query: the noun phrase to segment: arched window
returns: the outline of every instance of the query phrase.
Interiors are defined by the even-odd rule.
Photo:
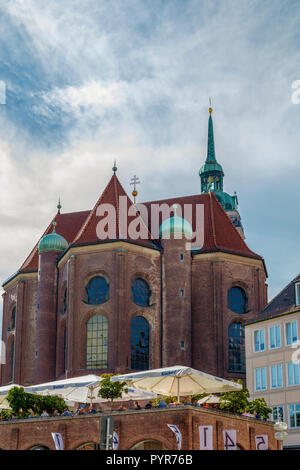
[[[104,369],[108,368],[108,321],[106,317],[102,315],[95,315],[89,319],[87,323],[87,329],[86,352],[86,369]]]
[[[132,284],[132,299],[134,303],[140,306],[149,306],[149,302],[151,294],[151,291],[147,282],[140,278],[135,278]]]
[[[86,286],[87,298],[87,303],[95,305],[105,303],[108,299],[109,289],[109,285],[104,277],[97,276],[92,279],[91,279],[87,287]]]
[[[137,316],[132,319],[131,326],[131,369],[141,370],[145,370],[149,369],[149,323],[143,316]]]
[[[11,344],[10,355],[10,381],[13,382],[14,380],[14,352],[15,354],[14,347],[14,339],[13,339]]]
[[[67,371],[66,370],[66,361],[67,357],[66,353],[67,343],[67,336],[66,327],[64,328],[63,343],[63,372]]]
[[[63,305],[62,312],[64,315],[67,311],[67,288],[65,288],[63,296]]]
[[[245,358],[245,335],[244,326],[238,322],[233,322],[229,327],[228,333],[229,339],[229,370],[233,372],[245,373],[246,369]]]
[[[16,306],[14,306],[11,313],[10,326],[10,330],[11,330],[15,329],[16,315]]]
[[[247,297],[245,292],[242,288],[238,287],[232,287],[228,292],[228,305],[229,307],[233,312],[242,314],[243,313],[247,313]]]

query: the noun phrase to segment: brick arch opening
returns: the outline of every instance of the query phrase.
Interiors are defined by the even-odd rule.
[[[29,448],[28,450],[50,450],[50,448],[46,446],[40,444],[36,444],[38,445],[35,445]]]
[[[140,441],[133,445],[129,450],[168,450],[166,446],[160,441],[152,439],[147,439]]]
[[[99,450],[99,444],[98,444],[94,442],[86,442],[88,443],[84,443],[78,446],[75,450]]]

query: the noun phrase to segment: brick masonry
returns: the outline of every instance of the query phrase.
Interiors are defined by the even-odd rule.
[[[113,412],[115,429],[119,436],[119,450],[128,450],[139,443],[146,440],[158,441],[160,446],[150,448],[158,450],[162,446],[168,450],[177,450],[177,443],[174,435],[166,424],[174,424],[178,426],[182,434],[182,450],[199,450],[199,433],[198,426],[203,425],[213,425],[213,446],[215,450],[224,450],[222,430],[237,429],[237,443],[239,450],[255,450],[255,435],[268,435],[269,450],[279,450],[278,442],[274,439],[274,428],[273,423],[267,423],[250,418],[223,413],[208,409],[199,409],[194,407],[186,406],[183,408],[159,410],[148,410],[120,412]],[[39,445],[54,450],[54,443],[50,432],[57,432],[62,434],[65,450],[75,450],[84,444],[90,443],[99,444],[102,414],[83,416],[19,420],[0,422],[0,448],[6,450],[26,450]]]
[[[225,378],[245,378],[244,374],[236,374],[228,371],[228,328],[233,321],[244,323],[252,319],[266,304],[266,275],[262,261],[221,252],[192,255],[189,251],[184,251],[184,240],[169,240],[165,242],[164,252],[124,242],[109,243],[73,248],[58,262],[57,277],[54,271],[53,253],[44,253],[45,260],[40,259],[40,277],[35,273],[21,274],[5,286],[2,338],[6,345],[6,364],[1,367],[1,385],[11,382],[26,385],[93,373],[100,374],[106,372],[125,373],[130,371],[130,327],[133,317],[140,314],[148,320],[150,328],[150,368],[178,364],[189,365],[197,369]],[[109,321],[108,370],[87,370],[85,365],[86,347],[86,322],[94,314],[103,314]],[[84,302],[87,284],[94,275],[103,275],[110,284],[109,300],[101,305],[89,305]],[[139,307],[132,302],[131,283],[135,277],[142,277],[149,283],[152,293],[149,307]],[[248,297],[249,313],[237,315],[228,308],[227,293],[231,286],[241,286]],[[13,305],[17,305],[16,328],[12,331],[8,331]],[[10,356],[13,342],[15,350],[14,373],[11,378]],[[64,329],[67,331],[66,368],[64,373]],[[67,312],[63,313],[64,292],[67,287]],[[180,253],[184,253],[184,260],[180,259]]]

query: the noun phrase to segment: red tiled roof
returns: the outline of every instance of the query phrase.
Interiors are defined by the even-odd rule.
[[[209,193],[154,201],[143,203],[147,207],[149,214],[151,204],[166,204],[170,206],[174,204],[180,205],[182,209],[182,213],[184,218],[184,205],[188,204],[192,206],[192,220],[191,220],[194,233],[196,230],[196,204],[204,204],[204,243],[201,252],[209,252],[222,251],[263,260],[263,258],[250,250],[239,234],[236,228],[212,192]],[[149,223],[149,229],[151,233],[151,227]],[[160,223],[163,221],[160,218]],[[151,221],[149,217],[150,224]]]
[[[47,234],[52,232],[53,226],[53,221],[57,222],[56,228],[56,232],[62,236],[66,239],[68,243],[71,243],[74,238],[84,222],[90,213],[90,211],[82,211],[80,212],[69,213],[61,214],[57,214],[53,219],[35,246],[19,270],[21,272],[30,272],[38,270],[38,245],[40,240]]]
[[[151,241],[151,237],[145,224],[141,218],[140,219],[148,238],[135,240],[131,238],[128,232],[128,227],[131,222],[137,218],[138,214],[133,204],[116,176],[113,175],[105,189],[95,205],[89,216],[86,220],[79,232],[73,241],[74,245],[99,242],[99,239],[97,235],[97,226],[101,220],[107,218],[107,212],[102,216],[97,215],[97,210],[100,205],[109,204],[115,208],[116,214],[116,224],[115,237],[112,239],[125,239],[130,241],[142,243],[152,248],[153,248],[153,244]],[[128,215],[126,218],[126,226],[120,226],[119,221],[120,210],[123,210],[123,215],[125,212],[126,208],[126,215],[130,209],[134,215]],[[120,197],[124,197],[124,207],[120,208]]]
[[[99,242],[96,230],[98,222],[107,215],[99,216],[96,212],[100,204],[110,204],[114,206],[116,210],[116,239],[126,239],[135,243],[141,243],[153,248],[153,242],[150,235],[151,229],[151,210],[150,208],[152,204],[166,204],[170,206],[176,203],[182,207],[184,217],[184,205],[189,204],[192,208],[192,226],[194,233],[196,229],[196,204],[204,204],[204,243],[200,253],[221,251],[263,260],[263,258],[250,250],[221,206],[212,192],[198,195],[173,198],[143,203],[148,208],[148,228],[144,225],[148,238],[141,240],[132,240],[129,235],[124,234],[119,224],[119,215],[120,211],[119,202],[119,196],[125,196],[124,205],[127,209],[132,208],[133,215],[127,218],[127,229],[131,221],[136,219],[137,213],[131,201],[117,178],[114,174],[105,189],[95,205],[92,211],[86,211],[62,214],[57,214],[46,229],[41,238],[52,231],[52,221],[57,221],[56,231],[66,239],[70,245],[82,245]],[[28,257],[20,268],[19,272],[30,272],[38,270],[38,242]],[[163,222],[161,216],[159,223]]]

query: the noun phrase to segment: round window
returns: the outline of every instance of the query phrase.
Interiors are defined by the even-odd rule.
[[[247,312],[247,297],[243,289],[239,287],[232,287],[228,292],[228,305],[229,307],[233,312],[242,314]]]

